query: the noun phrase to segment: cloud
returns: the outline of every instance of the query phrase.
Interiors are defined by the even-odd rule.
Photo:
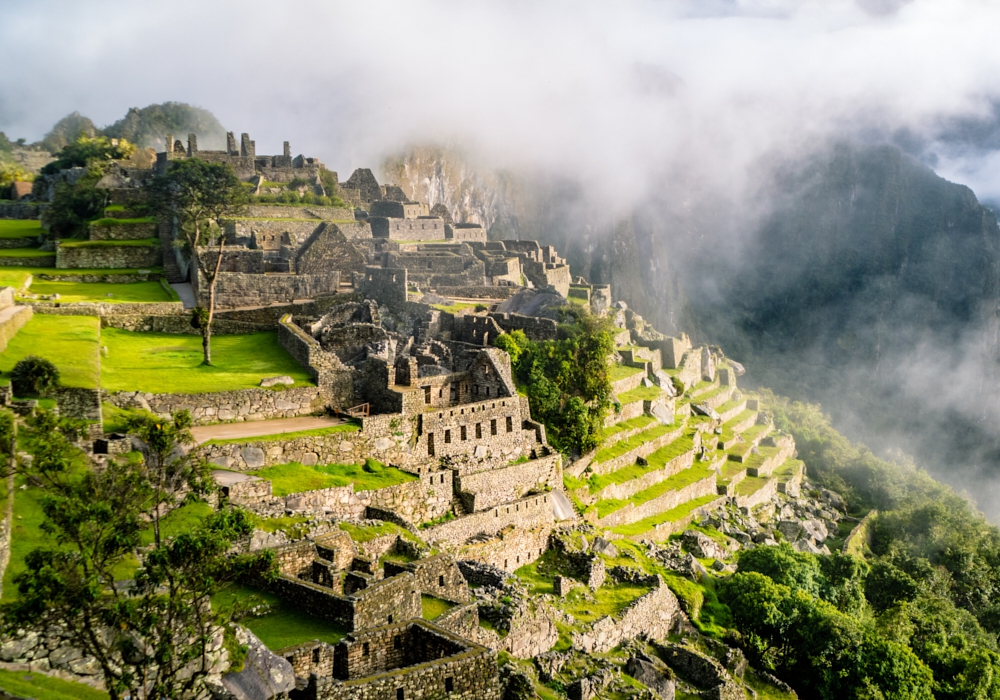
[[[341,170],[376,163],[381,154],[417,139],[465,143],[495,164],[566,172],[615,199],[637,194],[665,167],[695,168],[718,186],[738,185],[748,162],[778,147],[800,148],[834,133],[874,128],[924,130],[941,117],[985,114],[1000,60],[991,29],[1000,19],[1000,6],[977,0],[895,2],[891,0],[715,0],[711,2],[586,1],[460,3],[454,0],[365,3],[300,2],[295,4],[198,2],[146,3],[100,0],[91,3],[39,2],[7,8],[0,35],[0,130],[37,140],[57,118],[77,109],[102,125],[121,117],[129,107],[173,99],[211,109],[230,130],[251,132],[262,152],[279,152],[283,140]]]

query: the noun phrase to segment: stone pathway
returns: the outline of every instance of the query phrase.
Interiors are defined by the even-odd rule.
[[[176,291],[183,304],[185,309],[196,307],[196,302],[192,287],[190,283],[171,283],[171,287]]]
[[[193,427],[190,431],[199,445],[212,439],[226,440],[271,435],[326,428],[343,424],[347,421],[338,418],[307,416],[305,417],[221,424]]]

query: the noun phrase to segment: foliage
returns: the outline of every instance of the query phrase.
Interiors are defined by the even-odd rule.
[[[393,467],[386,466],[370,458],[364,464],[336,464],[308,466],[293,462],[264,468],[254,473],[254,475],[271,481],[274,496],[284,496],[289,494],[334,487],[353,485],[354,491],[373,490],[415,480],[417,477]]]
[[[14,577],[19,597],[3,605],[3,622],[8,630],[23,628],[43,631],[56,624],[66,630],[72,645],[98,661],[112,700],[128,696],[173,698],[188,697],[198,692],[211,663],[209,652],[229,618],[212,611],[208,601],[227,583],[247,574],[268,575],[273,568],[273,553],[229,556],[233,542],[252,533],[254,518],[241,510],[226,510],[213,513],[189,530],[161,538],[155,531],[170,489],[187,480],[171,458],[185,429],[186,418],[176,415],[171,423],[135,424],[157,463],[110,459],[103,470],[86,469],[73,442],[81,436],[82,425],[43,411],[28,420],[25,443],[34,458],[23,466],[24,476],[39,487],[44,530],[50,541],[26,555],[24,569]],[[146,550],[132,586],[116,586],[118,574],[137,554],[149,529],[154,529],[153,545]]]
[[[550,341],[530,341],[522,333],[502,334],[496,340],[497,346],[511,353],[514,373],[520,387],[526,389],[533,416],[545,423],[551,443],[564,452],[578,451],[586,452],[599,446],[604,419],[611,407],[611,387],[608,375],[610,357],[614,351],[613,333],[609,321],[596,316],[582,315],[573,326],[563,326],[562,338]]]
[[[185,135],[192,132],[198,135],[201,148],[222,148],[226,135],[225,130],[213,114],[207,110],[177,102],[166,102],[161,104],[155,104],[142,108],[132,108],[125,117],[102,129],[104,135],[117,138],[124,138],[143,147],[155,147],[159,149],[166,134]],[[173,148],[172,143],[167,148]]]
[[[53,237],[59,238],[86,235],[89,222],[102,214],[107,198],[106,192],[95,187],[101,176],[100,170],[89,167],[87,173],[72,183],[64,180],[59,180],[55,186],[52,202],[43,215],[43,219]]]
[[[135,146],[124,139],[110,139],[105,136],[92,136],[82,135],[61,149],[55,160],[47,164],[42,170],[42,174],[56,174],[62,170],[77,167],[85,167],[98,169],[109,161],[129,158],[135,152]]]
[[[57,122],[53,127],[37,145],[53,154],[57,154],[65,147],[81,137],[94,137],[97,131],[93,122],[88,118],[83,116],[78,112],[73,112]]]
[[[15,182],[19,181],[28,182],[35,180],[35,174],[26,170],[16,163],[4,163],[0,162],[0,192],[9,187]]]
[[[50,360],[34,355],[30,355],[18,361],[11,371],[11,383],[14,394],[19,397],[46,397],[51,396],[59,384],[60,375],[57,367]]]

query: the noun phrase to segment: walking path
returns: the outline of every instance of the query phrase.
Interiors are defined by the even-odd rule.
[[[344,424],[345,420],[327,417],[306,416],[294,418],[219,424],[193,427],[191,432],[195,439],[196,443],[201,444],[210,440],[230,440],[242,438],[281,434],[307,430],[322,429]]]
[[[175,290],[183,304],[185,309],[196,307],[196,302],[191,284],[189,283],[172,283],[170,286]]]

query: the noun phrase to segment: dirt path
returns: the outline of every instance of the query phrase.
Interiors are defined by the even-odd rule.
[[[228,440],[250,437],[254,437],[333,427],[345,423],[342,419],[323,417],[308,416],[295,418],[220,424],[194,427],[191,431],[197,443],[201,444],[213,439]]]

